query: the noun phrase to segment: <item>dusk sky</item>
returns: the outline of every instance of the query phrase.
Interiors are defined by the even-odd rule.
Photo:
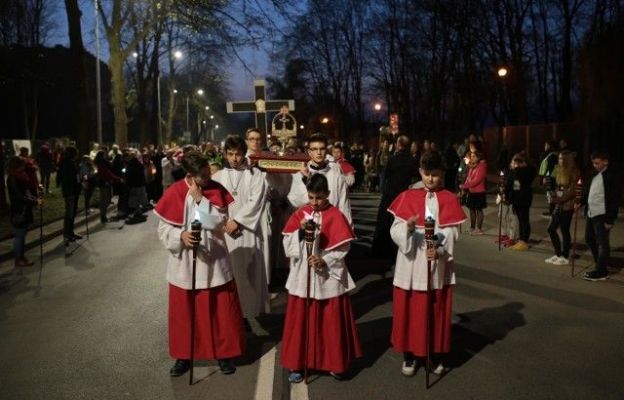
[[[232,56],[230,67],[226,72],[228,76],[228,87],[230,91],[230,96],[232,101],[249,100],[253,98],[253,79],[267,78],[268,60],[267,49],[256,49],[248,47],[240,50],[240,56],[251,73],[244,67],[241,61]],[[93,2],[84,0],[79,3],[83,14],[82,19],[82,31],[84,44],[88,51],[95,55],[95,22]],[[56,29],[51,35],[48,42],[49,46],[61,45],[69,47],[69,40],[67,26],[67,18],[63,2],[59,2],[55,12]],[[108,58],[108,50],[106,40],[101,33],[100,40],[101,57],[105,62]]]

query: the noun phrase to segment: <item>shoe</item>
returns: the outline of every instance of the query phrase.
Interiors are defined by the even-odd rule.
[[[174,364],[172,368],[170,370],[170,376],[173,377],[178,377],[184,374],[188,371],[190,370],[191,365],[189,360],[187,360],[177,359]]]
[[[513,250],[520,251],[525,251],[529,249],[529,247],[527,243],[521,240],[511,247]]]
[[[31,261],[25,258],[21,258],[16,260],[15,261],[14,266],[17,267],[29,267],[34,265],[34,262]]]
[[[511,247],[516,244],[516,241],[512,239],[509,239],[509,240],[502,242],[503,246],[507,247]]]
[[[510,240],[509,236],[505,235],[503,235],[500,237],[500,241],[498,238],[495,240],[495,243],[499,243],[499,240],[501,244],[502,244]]]
[[[589,272],[588,272],[584,274],[583,279],[589,281],[599,281],[608,279],[609,275],[607,272],[600,272],[596,270],[593,271]]]
[[[568,265],[569,263],[569,261],[564,257],[557,257],[557,259],[552,262],[555,265]]]
[[[414,360],[407,360],[403,362],[401,370],[402,375],[409,377],[414,376],[416,371],[416,361]]]
[[[72,237],[75,242],[75,240],[79,240],[83,239],[83,237],[79,235],[75,234],[73,234]]]
[[[340,381],[344,380],[344,376],[341,374],[333,372],[329,372],[329,375],[333,377],[335,380]]]
[[[556,255],[553,256],[546,259],[545,260],[546,264],[547,263],[553,264],[556,260],[558,260],[559,257]]]
[[[227,359],[222,359],[224,360],[218,360],[219,367],[222,374],[225,375],[229,375],[235,373],[236,369],[235,365],[234,364],[231,360]]]
[[[447,369],[442,365],[444,364],[438,364],[436,368],[431,371],[432,373],[437,375],[441,375],[447,371]]]
[[[480,229],[476,229],[474,230],[469,234],[477,236],[479,235],[483,235],[485,233]]]
[[[302,382],[304,378],[302,374],[299,372],[295,371],[291,371],[289,375],[288,379],[290,383],[298,383]]]
[[[101,218],[100,219],[100,220],[102,224],[110,222],[109,221],[107,217],[103,217]]]

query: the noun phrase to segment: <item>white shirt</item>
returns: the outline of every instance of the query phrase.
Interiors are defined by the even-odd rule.
[[[596,175],[592,180],[589,191],[588,198],[587,215],[591,218],[602,215],[606,214],[605,203],[605,198],[604,183],[602,174],[603,170]]]

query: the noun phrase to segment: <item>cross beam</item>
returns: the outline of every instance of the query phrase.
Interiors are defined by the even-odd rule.
[[[280,111],[281,107],[286,106],[291,110],[295,110],[295,104],[294,100],[266,100],[265,88],[266,84],[265,80],[259,79],[254,81],[254,85],[255,101],[228,102],[226,103],[227,109],[227,113],[254,113],[255,117],[256,127],[265,135],[267,135],[268,129],[268,125],[266,116],[266,112],[276,112]]]

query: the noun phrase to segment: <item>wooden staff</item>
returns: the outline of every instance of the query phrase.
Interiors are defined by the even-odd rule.
[[[87,197],[85,192],[85,220],[86,234],[87,240],[89,239],[89,235],[88,216],[88,212],[89,204],[87,204]],[[88,188],[88,179],[87,175],[83,175],[83,187],[87,192]]]
[[[505,174],[503,170],[501,170],[499,175],[498,186],[498,193],[500,197],[499,210],[498,238],[498,250],[501,251],[502,247],[502,225],[503,203],[504,196],[505,178]]]
[[[42,270],[43,264],[43,205],[44,189],[43,185],[39,184],[37,188],[37,195],[39,202],[39,221],[40,241],[39,245],[40,249],[40,267]]]
[[[579,208],[581,202],[582,190],[582,180],[583,179],[579,178],[575,185],[575,196],[574,201],[575,205],[574,216],[574,225],[573,236],[571,260],[571,277],[574,277],[575,262],[576,256],[577,229]]]
[[[308,359],[309,337],[309,309],[311,285],[311,266],[308,261],[306,289],[305,311],[304,330],[304,346],[305,350],[304,365],[304,380],[307,385],[308,383]],[[313,249],[317,224],[311,219],[305,222],[304,235],[307,257],[308,259],[313,253]]]
[[[431,331],[432,320],[432,305],[433,305],[431,297],[432,287],[432,272],[431,272],[433,260],[427,256],[427,288],[426,297],[427,311],[425,329],[426,327],[426,389],[430,388],[431,353],[432,351],[431,347],[432,337]],[[427,251],[434,248],[434,236],[435,220],[430,216],[425,219],[425,238]]]
[[[195,311],[196,301],[195,297],[196,285],[196,269],[197,253],[199,244],[199,240],[201,240],[201,233],[202,225],[199,220],[194,220],[191,224],[191,231],[197,242],[193,244],[192,255],[192,287],[191,292],[192,300],[191,321],[190,344],[190,364],[189,385],[193,384],[194,354],[195,321]]]

